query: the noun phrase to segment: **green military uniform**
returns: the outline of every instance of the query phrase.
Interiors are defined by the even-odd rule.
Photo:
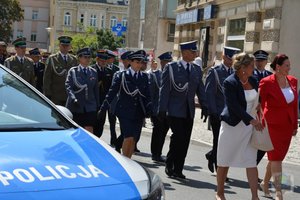
[[[66,54],[66,60],[68,61],[65,61],[60,52],[58,52],[55,54],[50,55],[46,62],[46,65],[44,75],[43,85],[44,93],[47,97],[51,99],[53,103],[65,106],[65,104],[67,97],[65,86],[66,77],[68,72],[71,67],[78,65],[77,63],[77,59],[74,55],[70,54]],[[62,37],[59,38],[60,42],[61,44],[62,42]]]
[[[35,80],[34,67],[34,63],[32,59],[28,57],[24,56],[20,59],[19,59],[17,55],[9,57],[5,60],[4,65],[32,85],[35,86]],[[12,44],[17,48],[17,47],[26,48],[26,38],[22,37],[15,40]]]

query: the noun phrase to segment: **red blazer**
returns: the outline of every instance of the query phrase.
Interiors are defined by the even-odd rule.
[[[285,98],[277,81],[276,80],[275,74],[269,76],[262,79],[259,85],[260,97],[262,108],[264,112],[264,115],[268,124],[292,124],[296,131],[298,124],[298,97],[297,80],[295,77],[288,75],[287,78],[289,84],[294,94],[294,99],[291,103],[287,103]]]

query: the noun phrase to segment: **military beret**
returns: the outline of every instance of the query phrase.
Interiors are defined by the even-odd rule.
[[[123,60],[127,60],[128,59],[128,55],[134,52],[132,51],[128,51],[124,52],[121,56],[122,61]]]
[[[268,60],[268,55],[269,55],[266,51],[262,50],[259,50],[253,53],[253,54],[255,58],[255,60]]]
[[[41,55],[39,49],[37,48],[35,48],[29,51],[30,56],[31,55]]]
[[[107,53],[106,50],[98,50],[96,54],[97,57],[103,60],[107,60],[109,58]]]
[[[69,36],[63,35],[59,37],[58,38],[58,39],[60,43],[61,44],[66,45],[70,45],[70,44],[72,40],[73,39]]]
[[[172,52],[164,52],[166,53],[163,53],[157,57],[161,60],[171,61],[172,59]]]
[[[21,47],[26,48],[26,38],[25,37],[22,37],[18,38],[11,43],[16,47]]]
[[[180,42],[180,46],[181,50],[188,50],[197,51],[197,41],[195,40],[196,41],[192,41],[181,43]]]
[[[231,59],[233,56],[234,55],[240,52],[242,50],[238,49],[239,48],[225,46],[224,49],[224,55]]]
[[[83,48],[77,51],[77,56],[91,56],[91,52],[90,48]]]
[[[146,55],[146,52],[143,50],[140,50],[136,51],[128,55],[128,59],[131,60],[137,59],[144,60]]]

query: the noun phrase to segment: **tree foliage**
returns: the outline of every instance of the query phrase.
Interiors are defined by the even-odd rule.
[[[12,35],[12,24],[16,21],[21,21],[24,17],[24,12],[21,8],[20,4],[18,0],[1,0],[0,13],[0,40],[2,40],[6,42],[10,42],[10,39]]]
[[[108,29],[102,29],[97,31],[97,49],[109,49],[113,51],[117,49],[118,48],[124,47],[123,40],[125,38],[119,37],[114,36],[112,32]]]
[[[93,49],[96,49],[97,47],[97,40],[96,31],[94,28],[90,27],[87,27],[84,33],[79,33],[71,35],[69,36],[71,36],[73,40],[72,41],[72,49],[75,54],[79,49],[86,47],[89,47]]]

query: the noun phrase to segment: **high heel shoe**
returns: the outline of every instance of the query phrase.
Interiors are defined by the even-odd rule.
[[[283,200],[283,196],[281,191],[276,191],[276,193],[275,200]]]
[[[264,192],[264,196],[270,198],[273,196],[271,195],[268,187],[266,189],[266,186],[263,180],[260,184],[260,187],[263,192]]]

